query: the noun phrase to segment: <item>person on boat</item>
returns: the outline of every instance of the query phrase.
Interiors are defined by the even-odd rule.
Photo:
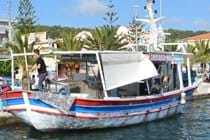
[[[34,56],[36,59],[36,63],[33,67],[33,69],[37,69],[38,71],[38,75],[39,79],[38,83],[39,91],[43,91],[43,83],[44,81],[47,76],[47,72],[45,63],[43,58],[42,58],[38,49],[36,49],[32,52],[34,52]]]
[[[7,92],[5,91],[10,91],[11,89],[8,85],[4,83],[4,81],[0,76],[0,93]]]
[[[164,92],[169,91],[170,79],[168,75],[164,75],[166,76],[163,76],[162,81],[163,86],[163,90]]]
[[[152,84],[151,89],[151,93],[156,94],[160,93],[161,89],[160,86],[160,82],[159,84],[158,79],[156,79],[152,78]]]

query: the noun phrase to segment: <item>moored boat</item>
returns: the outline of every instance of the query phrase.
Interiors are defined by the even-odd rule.
[[[149,19],[143,21],[149,22],[151,27],[150,33],[151,41],[147,46],[150,50],[146,53],[134,51],[80,51],[76,52],[60,51],[51,51],[44,55],[54,55],[56,68],[61,71],[56,71],[57,78],[60,73],[63,79],[61,82],[55,79],[48,80],[46,92],[28,91],[23,91],[25,90],[4,92],[0,96],[4,104],[4,110],[12,113],[18,118],[25,123],[32,126],[40,131],[48,131],[62,129],[93,129],[100,128],[117,127],[147,122],[171,116],[180,113],[184,108],[186,103],[197,87],[198,83],[192,83],[190,68],[190,59],[192,55],[188,53],[168,52],[160,52],[159,46],[164,47],[158,41],[158,32],[155,23],[159,20],[154,20],[152,13],[152,0],[147,0],[147,8]],[[186,62],[187,66],[188,82],[184,87],[182,73],[182,65]],[[57,85],[64,85],[69,87],[69,91],[61,92],[57,90]],[[12,54],[12,60],[16,57],[30,55],[31,54]],[[51,85],[55,85],[53,91],[50,90]]]
[[[81,73],[73,73],[78,76],[77,80],[63,81],[68,83],[70,87],[70,93],[63,94],[55,93],[48,91],[44,92],[30,91],[11,91],[0,94],[4,104],[4,109],[13,114],[27,124],[32,126],[41,131],[47,131],[59,129],[91,129],[112,127],[116,127],[146,122],[167,117],[181,112],[185,105],[186,99],[192,97],[193,91],[197,88],[197,84],[193,84],[189,83],[189,86],[185,87],[183,85],[181,70],[181,63],[184,63],[182,56],[190,56],[179,53],[173,54],[175,53],[149,53],[145,55],[139,52],[86,52],[52,52],[49,54],[60,55],[63,61],[68,63],[74,61],[80,62],[81,67],[80,70]],[[172,72],[175,75],[170,75],[170,84],[167,88],[163,83],[163,75],[164,71]],[[159,79],[160,81],[159,85],[160,89],[152,90],[154,84],[151,81]],[[170,68],[164,69],[164,64],[170,66]],[[99,68],[97,69],[90,68],[94,66]]]

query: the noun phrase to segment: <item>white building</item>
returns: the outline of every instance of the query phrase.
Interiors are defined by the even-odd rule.
[[[0,19],[0,44],[4,42],[4,41],[8,39],[8,33],[9,29],[8,20]],[[12,27],[12,35],[14,35],[14,30]],[[14,21],[12,21],[12,24],[14,24]]]

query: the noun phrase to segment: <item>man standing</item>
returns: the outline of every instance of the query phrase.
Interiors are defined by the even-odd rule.
[[[42,93],[43,89],[43,82],[45,79],[47,75],[46,67],[45,63],[43,59],[40,55],[40,53],[38,49],[35,49],[34,52],[34,56],[36,59],[36,63],[33,67],[33,69],[37,69],[38,71],[39,82],[38,80],[39,91],[41,91]]]

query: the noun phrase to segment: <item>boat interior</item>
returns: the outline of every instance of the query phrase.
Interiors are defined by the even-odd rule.
[[[99,71],[99,67],[95,55],[82,55],[79,54],[75,55],[63,55],[61,58],[62,61],[58,65],[57,79],[48,79],[46,83],[46,92],[61,94],[65,95],[69,95],[72,97],[88,98],[95,99],[103,99],[105,96],[103,88],[103,84],[100,72]],[[111,97],[116,98],[134,98],[140,96],[153,95],[171,91],[175,89],[179,89],[179,81],[177,72],[177,68],[176,64],[171,64],[171,62],[163,62],[156,61],[158,62],[153,62],[159,74],[160,75],[139,81],[126,85],[115,88],[107,91],[107,96],[111,98]]]

